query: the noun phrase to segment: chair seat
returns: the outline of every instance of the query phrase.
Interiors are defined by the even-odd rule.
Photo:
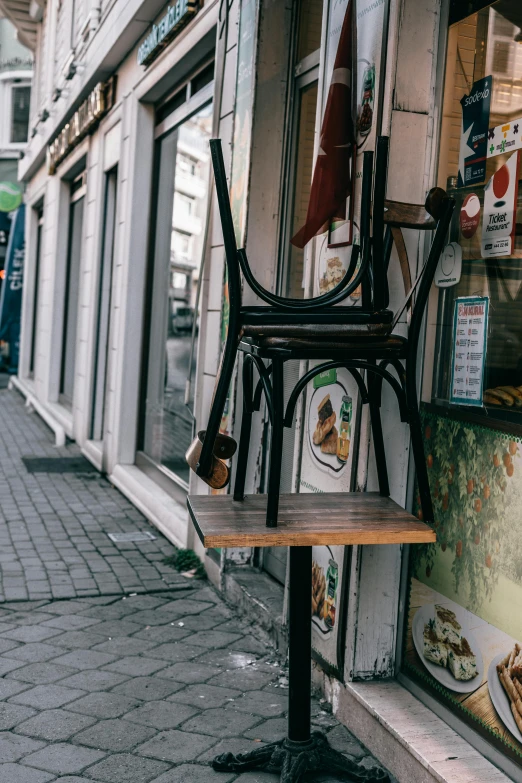
[[[308,329],[311,336],[317,334],[317,326],[335,331],[324,331],[324,336],[335,336],[341,327],[354,330],[358,327],[363,327],[362,331],[366,333],[373,330],[380,333],[388,331],[393,319],[393,312],[389,310],[375,311],[358,307],[348,307],[338,306],[318,308],[310,311],[288,310],[266,306],[249,306],[241,308],[241,322],[244,328],[244,334],[249,336],[259,335],[259,326],[265,329],[264,334],[268,334],[267,327],[299,326]]]
[[[342,336],[336,335],[335,339],[316,337],[312,338],[291,336],[287,337],[281,336],[275,337],[269,336],[247,337],[241,341],[239,346],[240,350],[269,358],[271,354],[279,354],[283,351],[287,354],[287,358],[306,359],[376,359],[389,357],[396,359],[406,358],[407,339],[398,335],[385,335],[365,336],[357,335],[348,335]]]
[[[391,330],[392,312],[388,310],[376,313],[358,308],[331,307],[319,312],[287,313],[267,307],[245,309],[242,315],[243,326],[242,333],[244,337],[256,340],[267,338],[295,338],[346,339],[350,337],[366,338],[364,337],[385,335]]]

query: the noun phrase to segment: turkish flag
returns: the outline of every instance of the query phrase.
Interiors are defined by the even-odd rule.
[[[354,0],[349,0],[345,15],[332,75],[321,132],[319,149],[312,182],[306,221],[304,225],[290,241],[297,247],[303,248],[313,236],[326,230],[330,222],[335,219],[346,220],[346,201],[351,192],[353,151],[356,140],[356,136],[353,107],[353,93],[352,82],[356,64],[355,47]]]

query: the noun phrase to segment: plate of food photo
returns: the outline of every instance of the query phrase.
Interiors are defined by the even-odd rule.
[[[501,653],[492,660],[488,672],[488,688],[492,703],[501,721],[517,740],[522,743],[522,647],[517,643],[507,654]]]
[[[413,641],[418,654],[426,668],[435,679],[451,691],[462,693],[468,693],[479,687],[483,679],[484,671],[483,659],[476,639],[470,630],[459,621],[455,613],[447,607],[436,604],[428,604],[418,609],[413,619],[412,631]]]
[[[350,450],[353,406],[352,399],[345,388],[339,381],[315,389],[310,398],[308,423],[310,452],[316,461],[336,472],[340,472],[348,462]]]
[[[322,635],[329,635],[335,627],[337,611],[339,578],[339,567],[329,546],[314,547],[313,551],[312,572],[312,622],[314,626]]]

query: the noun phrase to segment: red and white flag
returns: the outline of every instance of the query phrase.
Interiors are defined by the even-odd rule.
[[[333,219],[342,220],[346,219],[346,201],[351,192],[353,151],[356,139],[353,103],[352,79],[356,64],[355,48],[354,9],[354,0],[349,0],[343,24],[334,66],[321,132],[319,149],[312,182],[306,221],[304,225],[290,241],[297,247],[303,248],[313,236],[326,230]]]

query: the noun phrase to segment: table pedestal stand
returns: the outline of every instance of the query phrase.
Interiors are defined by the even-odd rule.
[[[237,754],[225,753],[215,758],[212,764],[214,770],[237,773],[257,769],[272,773],[281,773],[280,783],[298,783],[307,772],[330,773],[345,781],[360,781],[366,783],[386,783],[390,778],[383,769],[375,767],[371,769],[366,768],[330,747],[325,735],[320,731],[311,732],[310,706],[311,692],[311,606],[312,584],[312,548],[308,546],[290,548],[289,638],[289,692],[288,737],[274,743],[267,744],[253,751]]]

